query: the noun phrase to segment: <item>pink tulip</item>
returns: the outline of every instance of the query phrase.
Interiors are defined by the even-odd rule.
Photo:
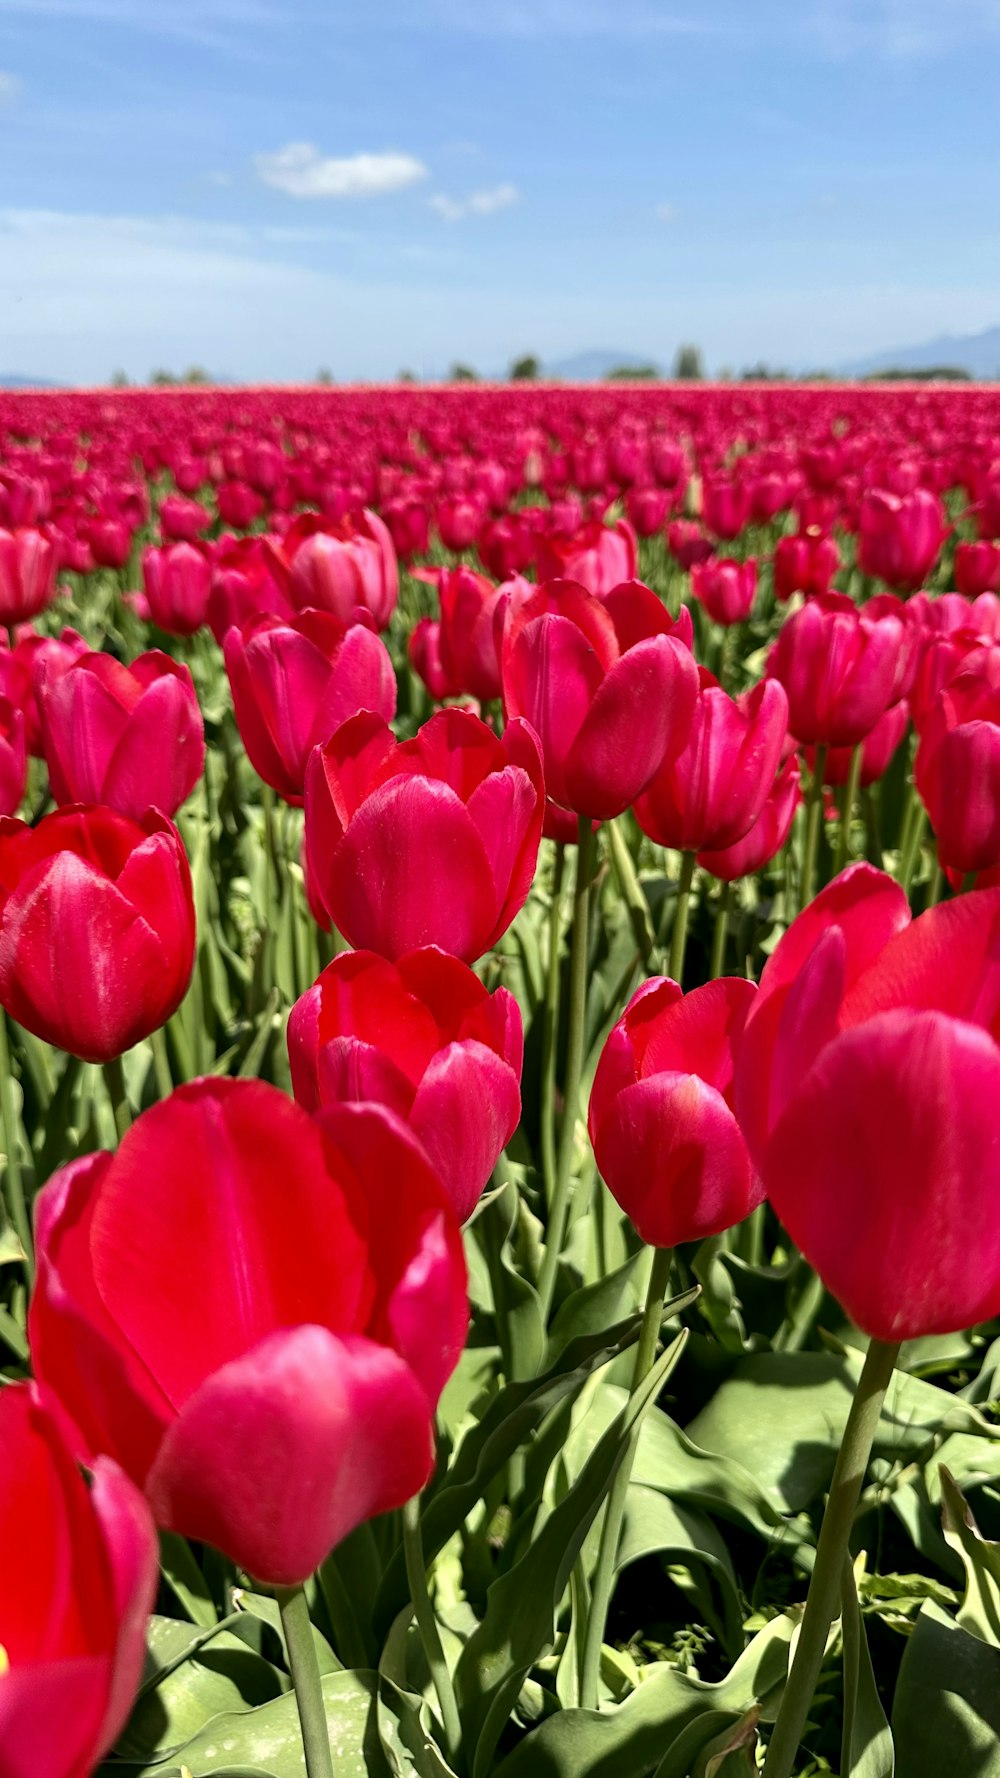
[[[947,529],[943,511],[937,497],[926,489],[918,488],[907,495],[874,490],[865,495],[861,506],[858,551],[859,564],[864,572],[882,579],[889,585],[904,590],[917,589],[931,570],[940,551]]]
[[[36,528],[11,531],[0,530],[0,622],[9,627],[37,615],[51,603],[55,593],[55,578],[57,570],[56,548],[50,537]]]
[[[377,631],[387,628],[398,598],[398,568],[392,540],[381,518],[367,510],[344,520],[339,526],[327,526],[309,514],[298,521],[286,535],[280,553],[289,570],[288,590],[292,603],[300,611],[310,608],[332,613],[345,625],[358,621],[360,614],[367,614]]]
[[[145,591],[152,621],[162,630],[170,634],[189,635],[197,631],[206,621],[212,574],[211,561],[201,546],[184,542],[157,548],[151,546],[143,551],[142,566]]]
[[[692,567],[692,591],[712,620],[718,624],[728,626],[746,621],[751,615],[757,586],[757,563],[751,559],[741,563],[727,558],[716,557]]]
[[[593,595],[603,594],[618,584],[632,580],[638,561],[636,538],[627,520],[619,520],[613,527],[595,520],[584,524],[578,532],[568,537],[553,535],[541,540],[538,553],[538,575],[540,581],[563,579],[577,582]]]
[[[728,847],[716,850],[700,849],[697,854],[697,865],[723,882],[734,882],[745,876],[752,876],[773,860],[788,841],[796,811],[801,801],[799,774],[794,754],[789,755],[779,773],[757,818],[744,836]]]
[[[635,814],[641,828],[660,845],[685,851],[722,850],[742,838],[760,815],[770,793],[786,741],[788,703],[781,686],[772,680],[761,681],[745,699],[734,700],[701,668],[700,685],[681,751],[665,761],[635,805]]]
[[[172,817],[201,778],[205,753],[203,723],[189,668],[159,651],[150,651],[125,667],[106,654],[85,654],[49,680],[42,670],[39,697],[45,754],[52,793],[57,803],[102,803],[137,821],[153,806]]]
[[[768,658],[766,672],[784,686],[788,697],[788,727],[801,743],[852,745],[866,736],[894,699],[899,655],[905,638],[902,620],[868,619],[839,594],[818,595],[786,619]]]

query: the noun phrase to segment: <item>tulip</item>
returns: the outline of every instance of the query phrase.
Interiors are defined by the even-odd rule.
[[[1000,889],[975,891],[912,919],[903,888],[866,864],[857,864],[825,887],[782,937],[764,969],[738,1060],[735,1103],[749,1146],[773,1206],[791,1236],[854,1321],[874,1339],[888,1342],[963,1329],[1000,1313],[1000,1239],[994,1158],[1000,1146],[1000,1055],[994,1035],[1000,992]]]
[[[571,581],[558,581],[513,592],[505,612],[502,649],[504,710],[529,721],[541,739],[547,793],[556,804],[599,821],[618,815],[634,801],[667,757],[674,757],[683,744],[697,692],[697,672],[691,654],[674,634],[665,608],[649,588],[637,582],[625,583],[601,600]]]
[[[441,614],[440,643],[442,668],[458,690],[485,702],[499,698],[501,694],[501,676],[498,655],[498,617],[515,582],[496,587],[484,577],[466,568],[440,571],[437,580]]]
[[[753,607],[757,581],[757,563],[751,559],[741,563],[727,558],[717,557],[692,567],[692,591],[714,623],[726,626],[734,625],[748,620]]]
[[[1000,589],[1000,545],[989,540],[976,542],[961,542],[956,548],[954,565],[955,583],[958,593],[973,598],[982,593],[997,593]]]
[[[715,552],[715,546],[695,521],[680,519],[668,523],[666,531],[668,549],[683,570],[690,571],[698,563],[709,560]]]
[[[0,817],[13,815],[21,803],[25,793],[27,777],[26,723],[23,711],[8,699],[0,695]]]
[[[899,654],[904,636],[902,620],[868,619],[839,594],[818,595],[786,619],[769,655],[766,672],[782,684],[788,696],[788,727],[800,742],[853,746],[868,734],[893,699]]]
[[[750,492],[748,486],[731,476],[705,476],[702,495],[702,517],[706,530],[718,538],[728,541],[736,538],[744,528],[749,518],[750,506]]]
[[[105,1062],[116,1057],[161,1026],[178,1007],[189,982],[194,960],[195,924],[190,872],[179,834],[166,817],[151,809],[137,822],[101,806],[71,806],[47,816],[33,829],[20,820],[0,819],[0,1005],[28,1031],[88,1062]]]
[[[279,555],[289,568],[288,592],[296,610],[316,609],[331,613],[345,626],[367,616],[378,630],[386,629],[396,605],[398,594],[398,567],[392,539],[381,518],[366,510],[328,528],[311,514],[299,519],[286,535]]]
[[[599,1172],[644,1242],[664,1249],[717,1234],[742,1220],[764,1196],[732,1109],[735,1052],[757,989],[743,979],[719,979],[683,995],[675,982],[661,976],[641,985],[611,1033],[600,1056],[590,1100],[588,1126]]]
[[[0,530],[0,622],[10,627],[37,615],[51,603],[55,593],[55,578],[57,570],[56,548],[51,538],[39,530],[26,528],[13,531]]]
[[[162,536],[166,542],[181,541],[193,542],[211,525],[211,516],[198,501],[177,495],[168,495],[160,504],[159,517]]]
[[[997,672],[976,671],[967,661],[964,668],[945,688],[925,716],[914,763],[914,780],[933,824],[941,864],[963,874],[988,870],[1000,865],[1000,686]]]
[[[248,755],[259,776],[293,806],[302,804],[308,755],[346,719],[361,710],[370,710],[390,721],[396,710],[396,679],[385,644],[369,628],[357,623],[348,627],[329,611],[306,611],[288,622],[267,614],[249,620],[240,630],[230,629],[223,648],[237,722]]]
[[[133,535],[132,529],[124,516],[113,514],[93,519],[87,524],[86,533],[94,561],[97,565],[119,570],[125,567],[131,554]]]
[[[919,587],[934,565],[946,534],[945,518],[938,498],[927,489],[918,488],[907,495],[874,490],[865,495],[861,504],[857,561],[864,572],[880,578],[891,586],[904,590],[913,590]]]
[[[90,649],[85,639],[71,628],[65,627],[58,637],[43,637],[27,626],[17,637],[14,648],[0,651],[0,693],[21,709],[24,715],[27,752],[33,757],[44,758],[44,746],[38,701],[43,680],[50,684]]]
[[[427,617],[419,619],[410,633],[407,645],[407,659],[436,703],[459,697],[461,689],[445,670],[441,654],[441,622]]]
[[[348,942],[394,960],[415,949],[434,944],[471,964],[497,942],[525,901],[533,877],[543,820],[544,792],[538,742],[526,722],[511,720],[499,738],[473,714],[452,707],[435,714],[410,741],[397,745],[385,720],[367,711],[346,722],[310,758],[306,774],[305,827],[311,875],[318,897]]]
[[[211,589],[207,605],[207,621],[218,644],[223,647],[229,629],[241,626],[251,618],[270,613],[286,620],[295,616],[290,600],[273,572],[273,558],[268,549],[268,539],[256,537],[232,539],[216,552],[213,560]]]
[[[671,508],[672,496],[669,490],[656,487],[635,487],[630,489],[626,499],[626,509],[628,520],[639,538],[649,538],[662,532]]]
[[[860,768],[857,783],[862,789],[876,782],[885,774],[909,726],[910,714],[906,701],[894,705],[880,717],[875,726],[860,744],[861,750]],[[843,786],[849,782],[854,749],[846,747],[827,747],[822,766],[822,782],[829,787]],[[816,771],[819,762],[816,747],[806,747],[802,751],[811,772]]]
[[[436,523],[441,542],[446,549],[459,553],[472,547],[481,528],[484,516],[482,503],[474,499],[459,496],[439,503],[436,513]]]
[[[60,1169],[36,1201],[38,1280],[28,1323],[35,1372],[73,1423],[83,1455],[110,1454],[144,1491],[158,1525],[213,1544],[262,1583],[295,1586],[357,1525],[408,1500],[430,1476],[436,1401],[462,1350],[468,1319],[465,1271],[458,1221],[421,1148],[395,1114],[378,1105],[340,1105],[313,1119],[278,1090],[257,1080],[192,1081],[140,1116],[114,1153],[93,1153]]]
[[[345,952],[335,958],[290,1012],[287,1032],[293,1091],[298,1102],[310,1113],[327,1104],[376,1102],[385,1105],[402,1117],[422,1146],[462,1222],[470,1216],[520,1118],[520,1080],[523,1052],[521,1014],[514,998],[503,986],[490,993],[466,965],[436,948],[406,953],[395,965],[368,951]]]
[[[14,1384],[0,1392],[0,1532],[4,1556],[4,1582],[0,1616],[0,1771],[4,1778],[86,1778],[117,1738],[129,1714],[144,1666],[146,1622],[154,1603],[158,1578],[156,1538],[149,1511],[141,1495],[114,1462],[103,1456],[95,1460],[92,1486],[87,1485],[56,1421],[32,1384]]]
[[[652,472],[657,483],[664,488],[676,489],[678,485],[686,480],[686,462],[683,448],[669,439],[654,436],[650,444],[650,459]]]
[[[506,514],[485,524],[477,541],[478,552],[485,569],[499,582],[520,574],[534,563],[537,546],[536,534],[525,520],[525,512],[531,509],[524,509],[519,512]]]
[[[635,576],[638,557],[636,537],[627,521],[622,519],[610,527],[599,520],[591,520],[569,537],[554,535],[541,539],[538,552],[538,575],[540,581],[563,579],[577,582],[593,595],[600,595]]]
[[[680,752],[665,761],[635,805],[635,815],[643,831],[660,845],[688,852],[724,849],[743,837],[760,815],[772,788],[786,740],[788,704],[781,686],[775,680],[763,680],[742,700],[733,700],[704,669],[700,669],[700,686]]]
[[[244,482],[238,479],[230,479],[220,484],[216,495],[219,518],[226,527],[236,531],[245,531],[260,515],[264,504],[259,495]]]
[[[87,653],[49,679],[42,667],[39,696],[44,749],[53,797],[57,803],[101,802],[136,821],[153,805],[172,817],[201,778],[205,754],[203,722],[189,668],[159,651],[149,651],[126,668],[107,654]]]
[[[795,534],[778,539],[774,553],[774,586],[776,599],[785,603],[798,592],[810,595],[827,592],[830,588],[833,576],[840,566],[840,552],[835,540],[817,527],[811,527]]]
[[[793,755],[786,760],[771,789],[760,813],[745,835],[728,847],[719,850],[699,849],[696,864],[724,883],[732,883],[745,876],[754,875],[773,859],[788,841],[795,814],[801,802],[799,772]]]
[[[142,553],[142,568],[145,592],[152,621],[162,630],[170,634],[187,635],[195,633],[206,621],[212,574],[211,560],[202,546],[184,542],[156,548],[150,545]]]

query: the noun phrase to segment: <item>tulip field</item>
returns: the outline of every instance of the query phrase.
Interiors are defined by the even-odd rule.
[[[0,1778],[852,1778],[1000,1778],[1000,393],[987,387],[506,386],[0,394]]]

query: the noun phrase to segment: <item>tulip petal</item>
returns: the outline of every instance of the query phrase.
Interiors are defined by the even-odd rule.
[[[114,1744],[131,1711],[145,1661],[145,1625],[154,1605],[158,1581],[158,1551],[153,1520],[143,1497],[114,1462],[102,1456],[94,1462],[91,1501],[105,1537],[115,1610],[119,1625],[108,1703],[100,1736],[102,1753]]]
[[[598,821],[620,815],[643,791],[670,752],[680,750],[697,697],[697,669],[689,652],[678,641],[655,635],[629,649],[609,671],[594,694],[567,751],[563,772],[569,807]]]
[[[935,1012],[885,1012],[840,1035],[827,1046],[789,1104],[765,1151],[762,1173],[774,1207],[791,1236],[854,1321],[871,1336],[889,1341],[960,1330],[1000,1313],[1000,1226],[994,1213],[1000,1170],[1000,1053],[991,1037],[976,1027]]]
[[[138,702],[108,762],[106,775],[99,799],[138,819],[152,805],[172,816],[199,782],[204,765],[205,749],[202,719],[193,692],[180,679],[165,674],[146,690]]]
[[[518,1080],[506,1062],[481,1042],[469,1041],[450,1044],[433,1059],[415,1095],[408,1120],[423,1145],[463,1222],[471,1215],[504,1146],[514,1133],[520,1118],[521,1102]]]
[[[159,1524],[215,1545],[260,1581],[285,1587],[301,1583],[348,1533],[368,1518],[402,1505],[427,1482],[433,1458],[432,1422],[425,1393],[407,1364],[394,1352],[358,1336],[339,1337],[324,1326],[305,1325],[277,1332],[208,1376],[172,1424],[147,1483],[147,1494]]]

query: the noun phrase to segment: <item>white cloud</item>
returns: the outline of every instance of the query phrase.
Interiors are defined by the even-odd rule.
[[[435,194],[429,201],[431,207],[448,222],[457,222],[469,216],[488,216],[519,202],[520,194],[513,184],[505,183],[495,187],[474,192],[464,199],[454,199],[444,194]]]
[[[658,219],[665,223],[672,223],[678,219],[679,212],[677,207],[674,203],[668,202],[662,202],[656,206],[656,214]]]
[[[875,53],[900,62],[968,48],[971,42],[986,42],[1000,37],[1000,0],[948,0],[945,6],[938,0],[818,0],[804,20],[807,30],[831,56]]]
[[[0,110],[14,102],[20,93],[20,82],[14,75],[4,70],[0,70]]]
[[[323,156],[313,144],[292,143],[274,153],[258,153],[254,158],[255,169],[263,183],[299,199],[371,197],[404,189],[427,177],[428,169],[415,157],[397,152],[363,153],[341,158]]]

